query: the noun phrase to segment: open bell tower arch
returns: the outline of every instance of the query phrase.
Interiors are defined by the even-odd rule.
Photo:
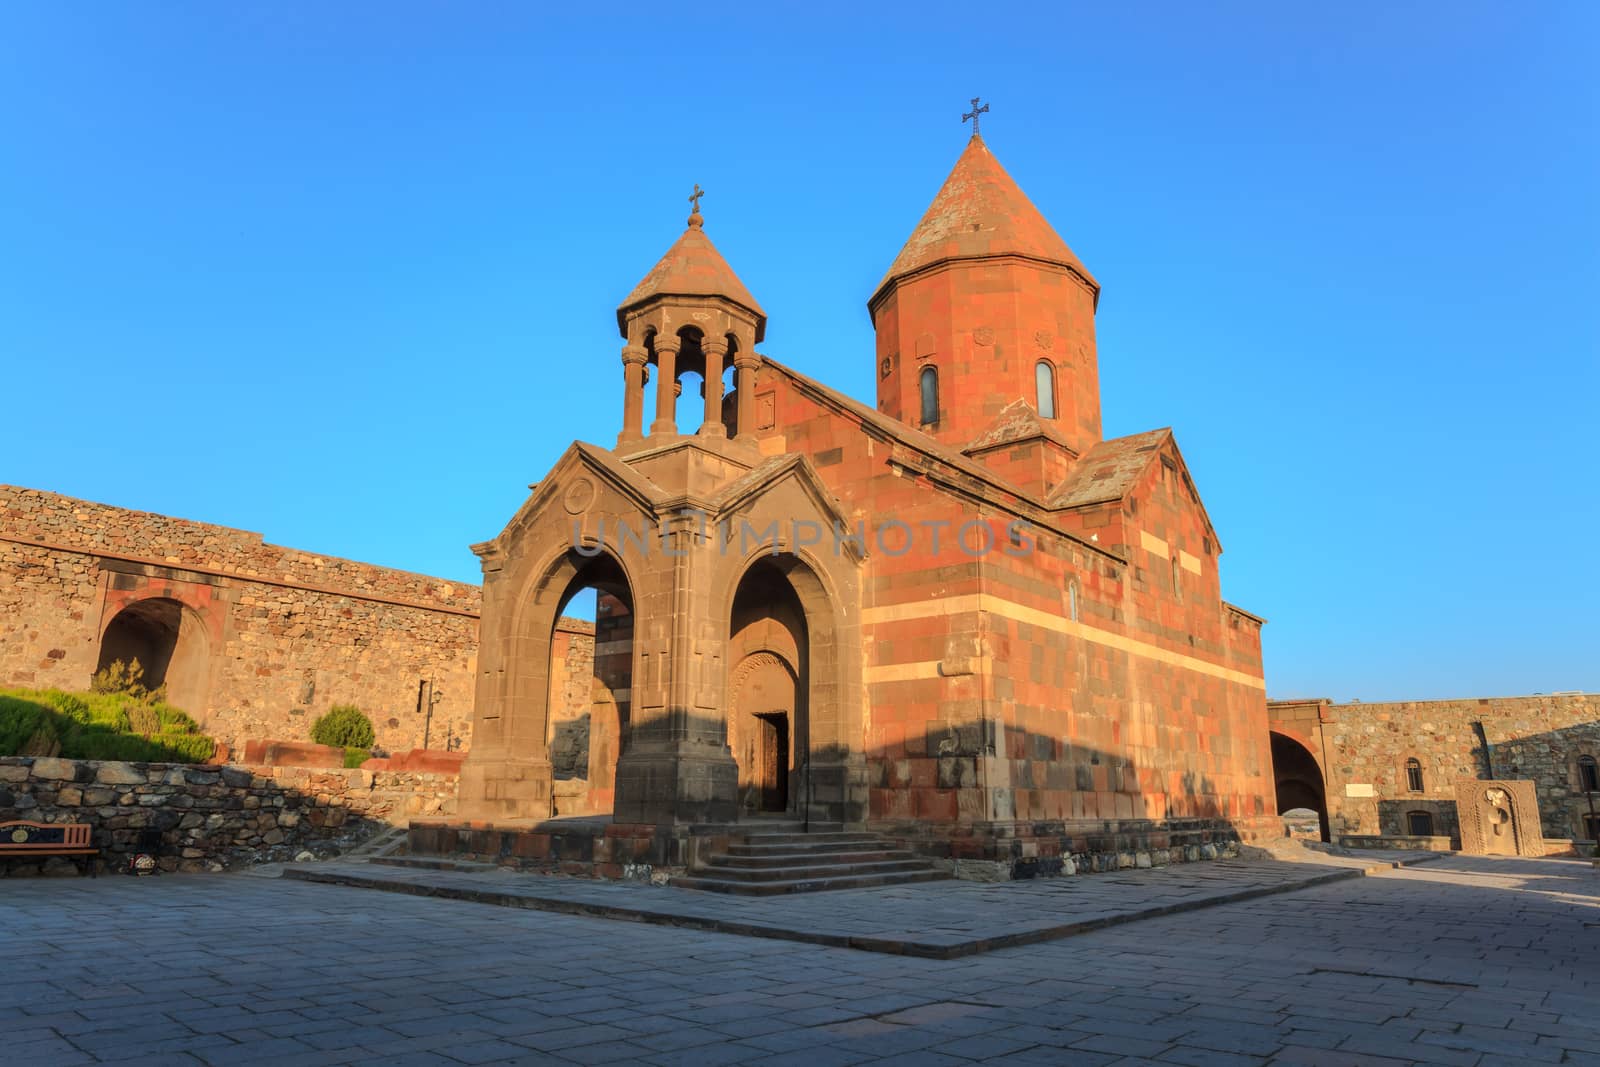
[[[676,419],[676,402],[682,375],[697,372],[704,381],[704,418],[687,432],[706,439],[730,437],[724,417],[723,374],[729,363],[734,367],[737,404],[732,420],[740,436],[748,436],[752,423],[751,403],[760,359],[754,348],[765,336],[766,314],[706,235],[697,200],[702,194],[697,185],[686,230],[617,308],[617,323],[626,343],[622,351],[625,388],[623,425],[616,447],[622,453],[666,443],[683,432]],[[646,378],[653,379],[656,389],[655,416],[646,433],[643,418]]]

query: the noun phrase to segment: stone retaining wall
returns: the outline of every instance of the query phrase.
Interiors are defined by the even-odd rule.
[[[0,821],[23,820],[47,823],[89,823],[109,869],[124,867],[143,829],[162,830],[161,867],[170,870],[224,869],[259,862],[290,859],[303,850],[321,856],[341,853],[385,826],[403,825],[413,816],[442,816],[454,813],[458,776],[409,772],[84,761],[39,757],[0,757]],[[25,864],[12,859],[12,868],[20,873]]]
[[[1415,850],[1444,852],[1455,851],[1456,845],[1450,836],[1387,835],[1340,835],[1337,840],[1338,846],[1346,848],[1391,850]]]

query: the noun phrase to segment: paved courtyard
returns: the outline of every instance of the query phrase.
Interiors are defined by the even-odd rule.
[[[1052,939],[1204,905],[1240,900],[1437,859],[1437,854],[1425,852],[1367,852],[1331,855],[1283,842],[1292,862],[1228,859],[1106,873],[1092,877],[1044,878],[999,884],[950,879],[897,886],[766,897],[739,896],[630,882],[520,874],[486,864],[468,864],[482,871],[442,870],[371,863],[315,863],[290,865],[285,874],[300,879],[550,911],[624,919],[883,952],[949,958]]]
[[[835,1064],[878,1063],[955,1064],[996,1057],[1020,1064],[1485,1064],[1600,1063],[1600,875],[1583,862],[1492,860],[1451,856],[1429,864],[1135,922],[1071,937],[946,961],[244,875],[0,880],[0,937],[7,963],[0,991],[5,1063],[472,1063]]]

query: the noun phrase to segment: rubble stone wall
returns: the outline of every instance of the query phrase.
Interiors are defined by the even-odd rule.
[[[0,822],[86,823],[94,827],[93,840],[109,870],[125,867],[143,830],[162,831],[161,867],[194,872],[291,858],[306,849],[320,856],[341,852],[386,826],[403,826],[414,816],[449,816],[455,811],[457,775],[402,772],[84,761],[39,757],[0,757]]]
[[[1323,769],[1331,831],[1335,837],[1362,835],[1403,836],[1409,834],[1408,813],[1415,811],[1432,814],[1435,835],[1461,838],[1455,793],[1457,781],[1496,778],[1533,780],[1544,838],[1564,841],[1582,837],[1590,799],[1581,786],[1579,760],[1586,755],[1600,760],[1600,694],[1549,694],[1518,697],[1402,702],[1335,704],[1323,701],[1281,701],[1270,704],[1271,728],[1303,745]],[[1418,761],[1422,789],[1413,789],[1407,773],[1407,761]]]
[[[142,615],[175,630],[167,698],[196,718],[207,732],[237,750],[249,739],[307,740],[313,720],[336,704],[357,704],[372,720],[382,749],[468,747],[478,639],[479,587],[266,544],[260,534],[93,503],[36,490],[0,485],[0,685],[86,689],[114,621]]]

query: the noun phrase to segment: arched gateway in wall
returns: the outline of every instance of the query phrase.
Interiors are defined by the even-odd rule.
[[[1278,811],[1280,815],[1298,807],[1316,811],[1319,819],[1322,841],[1330,840],[1330,828],[1323,773],[1313,755],[1300,742],[1285,734],[1272,731],[1270,738]]]
[[[112,616],[102,633],[95,671],[104,670],[119,661],[128,666],[136,659],[143,671],[141,684],[152,691],[165,686],[167,702],[203,719],[207,703],[211,665],[211,651],[207,628],[195,611],[170,597],[151,597],[132,602]]]

